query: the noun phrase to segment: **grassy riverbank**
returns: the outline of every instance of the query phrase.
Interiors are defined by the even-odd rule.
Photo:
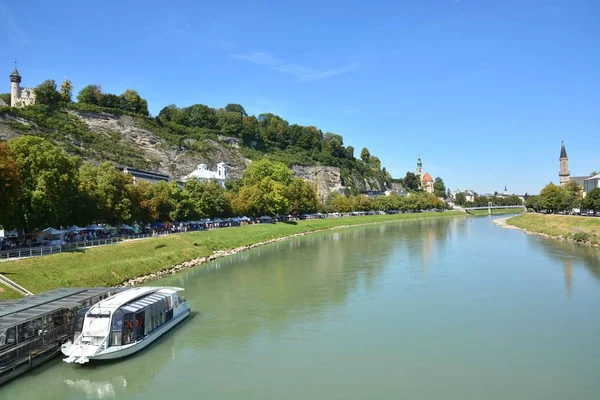
[[[507,219],[507,223],[530,232],[541,233],[559,238],[570,239],[583,243],[600,244],[600,218],[590,217],[559,215],[527,213]]]
[[[408,214],[382,215],[299,221],[292,223],[263,224],[170,235],[161,237],[124,242],[118,244],[72,252],[1,263],[0,272],[9,278],[32,292],[37,293],[61,287],[114,286],[133,278],[153,273],[192,259],[210,256],[214,251],[231,249],[300,233],[345,226],[394,221],[424,219],[460,216],[465,214],[457,211]],[[0,299],[5,298],[6,292],[1,292]]]
[[[514,209],[492,209],[492,215],[498,215],[515,214],[520,213],[524,211],[523,209],[516,209],[512,208]],[[477,216],[484,215],[488,215],[488,210],[486,209],[484,210],[471,210],[470,209],[469,214]]]

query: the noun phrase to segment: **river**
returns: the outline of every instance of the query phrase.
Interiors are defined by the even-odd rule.
[[[503,399],[600,399],[600,251],[495,227],[488,217],[396,222],[320,233],[265,246],[151,283],[182,286],[195,314],[140,354],[120,361],[100,364],[67,365],[58,358],[0,388],[1,399],[246,399]]]

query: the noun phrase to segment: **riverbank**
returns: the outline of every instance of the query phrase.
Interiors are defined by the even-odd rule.
[[[559,215],[530,213],[524,213],[516,217],[498,219],[494,221],[497,225],[508,228],[521,230],[527,233],[555,239],[559,240],[600,247],[600,218],[590,217]]]
[[[0,272],[35,294],[61,287],[86,287],[128,285],[153,279],[204,263],[216,258],[294,236],[331,229],[396,221],[452,217],[466,215],[459,211],[447,211],[443,212],[433,212],[352,217],[297,221],[292,223],[262,224],[178,234],[140,240],[124,242],[113,245],[4,263],[0,267]],[[8,289],[0,294],[0,299],[6,299]]]
[[[492,214],[490,215],[500,215],[515,214],[520,213],[524,211],[524,209],[518,209],[512,208],[514,209],[492,209]],[[489,215],[489,211],[487,209],[483,210],[470,210],[469,213],[471,215],[478,216],[485,215]]]

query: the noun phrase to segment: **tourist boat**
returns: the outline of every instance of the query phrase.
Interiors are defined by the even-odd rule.
[[[83,364],[91,360],[106,360],[120,358],[131,354],[143,349],[184,319],[190,314],[190,309],[185,298],[179,296],[177,292],[185,289],[174,287],[136,287],[124,291],[110,297],[74,315],[73,322],[73,340],[62,345],[61,351],[68,357],[63,360],[68,363],[74,362]]]

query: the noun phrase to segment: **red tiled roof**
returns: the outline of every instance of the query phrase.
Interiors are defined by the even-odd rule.
[[[428,173],[426,173],[423,178],[423,182],[433,182],[433,180],[430,174]]]

